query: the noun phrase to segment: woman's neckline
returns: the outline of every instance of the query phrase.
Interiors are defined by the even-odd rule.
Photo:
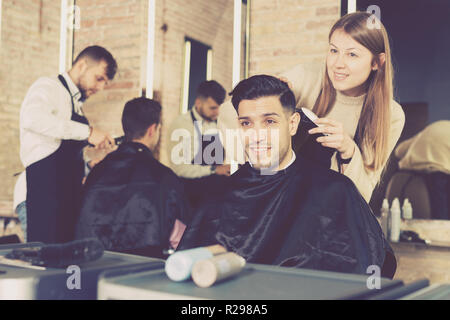
[[[366,96],[366,93],[363,94],[359,96],[354,97],[345,95],[339,91],[336,91],[336,101],[347,105],[358,105],[362,106],[363,103]]]

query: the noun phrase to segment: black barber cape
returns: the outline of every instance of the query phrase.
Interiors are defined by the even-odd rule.
[[[162,251],[169,248],[169,237],[176,219],[186,224],[189,210],[184,199],[183,187],[174,173],[155,159],[149,149],[140,143],[124,142],[117,150],[110,154],[101,162],[93,168],[86,181],[81,211],[76,232],[76,238],[96,237],[102,242],[106,250],[123,252],[156,257],[163,257]]]
[[[366,274],[368,265],[376,265],[380,267],[382,276],[393,277],[396,267],[395,257],[373,213],[350,179],[338,173],[314,164],[298,155],[293,165],[272,175],[263,175],[247,163],[234,174],[221,197],[214,199],[202,206],[185,232],[179,248],[183,249],[220,243],[230,251],[235,252],[245,258],[247,262],[351,273]]]

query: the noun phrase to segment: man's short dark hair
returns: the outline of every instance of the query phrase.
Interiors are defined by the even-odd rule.
[[[237,112],[239,104],[242,100],[254,100],[263,97],[274,96],[278,96],[280,102],[284,109],[290,113],[295,112],[296,105],[295,96],[289,87],[288,84],[275,77],[267,75],[255,75],[238,83],[231,93],[233,105]]]
[[[213,80],[209,81],[205,81],[201,83],[200,84],[197,89],[197,97],[207,98],[211,97],[217,104],[221,105],[224,101],[226,93],[226,90],[216,81]]]
[[[145,135],[147,130],[152,124],[159,123],[161,118],[161,105],[157,101],[142,97],[141,97],[128,101],[125,105],[122,115],[122,124],[125,135],[125,140],[130,141],[141,138]]]
[[[116,73],[117,69],[117,64],[115,60],[110,52],[104,48],[100,46],[89,46],[80,52],[73,64],[77,63],[80,59],[88,57],[98,63],[104,61],[107,65],[107,70],[106,74],[110,81],[113,79]]]

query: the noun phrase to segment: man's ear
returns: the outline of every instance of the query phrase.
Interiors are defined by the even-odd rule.
[[[147,130],[146,134],[148,137],[152,137],[156,134],[158,127],[157,129],[158,124],[157,123],[153,123],[155,124],[150,125]]]
[[[200,108],[202,106],[203,100],[201,97],[197,97],[194,102],[194,104],[196,108]]]
[[[79,60],[78,66],[78,70],[80,75],[84,74],[87,70],[89,66],[87,61],[86,58],[83,58]]]
[[[296,134],[300,121],[301,116],[300,115],[298,112],[295,112],[290,116],[289,121],[289,132],[291,136],[294,136]]]

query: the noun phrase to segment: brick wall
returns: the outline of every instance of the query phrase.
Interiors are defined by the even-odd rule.
[[[167,129],[171,122],[180,112],[181,98],[183,81],[184,43],[186,36],[194,39],[212,47],[213,55],[212,78],[222,84],[227,91],[231,90],[232,78],[233,2],[226,0],[218,0],[214,1],[202,0],[190,1],[188,7],[185,0],[166,0],[158,2],[156,23],[157,27],[155,69],[155,90],[161,92],[163,111],[163,122],[161,146],[161,150],[165,150],[165,140]],[[163,163],[168,164],[168,158],[166,153],[162,151],[160,159]],[[166,33],[159,27],[163,25],[167,26]]]
[[[39,76],[56,74],[58,70],[60,2],[52,0],[3,0],[1,61],[0,68],[0,123],[4,129],[0,142],[1,149],[0,170],[0,199],[11,200],[15,178],[11,176],[22,169],[19,157],[19,114],[20,104],[29,86]],[[120,119],[124,103],[128,100],[141,94],[141,83],[145,82],[147,38],[147,0],[77,0],[76,4],[81,8],[81,28],[74,33],[74,56],[88,45],[97,44],[106,47],[116,57],[119,67],[115,80],[102,92],[90,97],[85,106],[85,112],[92,124],[115,135],[122,135]],[[170,122],[179,114],[181,101],[184,40],[186,36],[211,46],[213,50],[213,78],[221,83],[227,91],[232,90],[233,0],[158,0],[156,8],[156,23],[154,88],[163,106],[163,136]],[[261,73],[278,73],[298,63],[324,59],[328,30],[339,15],[339,0],[252,0],[251,5],[250,74]],[[161,153],[160,161],[167,163],[166,153]],[[164,139],[160,148],[164,149]]]
[[[60,1],[48,0],[33,1],[25,0],[2,0],[2,17],[0,53],[0,125],[1,129],[0,142],[0,200],[12,201],[13,189],[15,182],[13,174],[23,169],[19,156],[19,116],[20,106],[28,88],[38,77],[54,75],[58,73],[60,14]]]
[[[299,63],[306,63],[314,61],[323,61],[325,57],[329,31],[334,22],[340,17],[340,0],[251,0],[250,57],[249,75],[260,73],[276,74],[282,72]]]
[[[142,9],[145,1],[137,0],[117,0],[113,1],[99,0],[77,0],[76,5],[80,8],[81,28],[75,31],[74,40],[74,58],[86,47],[94,44],[102,46],[109,50],[115,58],[118,64],[118,71],[113,81],[104,90],[89,98],[85,104],[84,111],[91,124],[118,136],[122,134],[120,122],[121,113],[125,102],[130,99],[140,95],[141,59],[142,46],[146,44],[142,40],[142,26],[146,17],[146,11]]]
[[[81,10],[81,29],[75,32],[75,55],[85,47],[94,44],[102,45],[112,52],[118,63],[118,74],[113,82],[103,92],[96,94],[85,103],[85,112],[91,123],[116,135],[122,134],[120,118],[125,102],[130,99],[139,95],[141,91],[141,82],[145,84],[146,74],[147,25],[148,0],[118,0],[114,1],[96,0],[78,0],[77,4]],[[163,138],[168,125],[180,112],[183,75],[184,49],[184,40],[186,36],[213,47],[213,78],[223,84],[227,90],[231,90],[232,64],[233,9],[233,2],[226,0],[198,0],[187,2],[183,0],[161,0],[156,3],[155,62],[154,83],[155,98],[160,98],[163,108]],[[161,153],[161,161],[166,162],[165,153]],[[164,149],[164,140],[161,140],[161,149]]]

